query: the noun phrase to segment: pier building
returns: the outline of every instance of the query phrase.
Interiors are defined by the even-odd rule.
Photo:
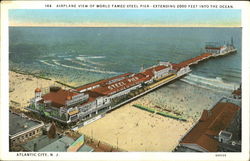
[[[50,87],[49,92],[42,94],[42,90],[38,88],[35,91],[35,97],[30,100],[31,103],[28,109],[32,111],[41,113],[41,114],[61,122],[66,123],[76,122],[80,120],[86,120],[106,111],[110,110],[117,104],[124,100],[128,99],[129,94],[138,90],[143,90],[141,91],[146,92],[148,86],[160,81],[159,85],[163,85],[169,81],[161,81],[163,79],[167,78],[171,76],[171,81],[175,78],[183,75],[191,71],[188,67],[183,67],[179,70],[175,70],[170,62],[159,62],[159,64],[145,69],[138,73],[127,73],[107,79],[81,86],[75,89],[66,90],[59,87]]]

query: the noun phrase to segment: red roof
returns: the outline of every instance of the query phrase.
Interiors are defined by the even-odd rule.
[[[154,76],[153,69],[149,68],[151,69],[148,69],[142,72],[141,73],[147,76],[147,75],[151,77],[153,77]]]
[[[188,134],[184,137],[180,143],[183,144],[195,144],[211,152],[216,152],[218,149],[218,141],[213,137],[218,135],[220,131],[226,129],[230,124],[234,117],[236,113],[240,108],[240,107],[234,104],[231,103],[219,102],[213,109],[209,111],[205,110],[204,111],[199,121]]]
[[[147,69],[143,72],[135,74],[132,77],[132,73],[128,73],[115,77],[109,79],[104,82],[98,87],[92,90],[90,90],[103,95],[110,95],[121,91],[129,88],[138,84],[146,81],[151,79],[154,75],[153,71],[159,71],[164,69],[167,68],[166,66],[162,65],[157,65],[159,66],[152,67],[148,69]],[[110,81],[123,77],[125,78],[114,82],[110,82]]]
[[[127,73],[120,75],[107,79],[84,85],[74,90],[79,91],[80,91],[87,88],[99,85],[99,87],[95,87],[95,88],[84,92],[85,94],[89,94],[89,97],[87,101],[82,104],[85,104],[93,101],[98,97],[108,95],[110,95],[121,91],[132,87],[138,84],[146,81],[151,79],[153,75],[154,77],[153,70],[158,71],[162,70],[166,68],[167,67],[163,65],[159,65],[148,69],[141,73],[134,74],[132,73]],[[50,100],[52,104],[52,106],[57,107],[65,106],[66,100],[71,100],[73,95],[77,95],[78,93],[67,91],[60,89],[62,90],[60,90],[56,92],[51,92],[43,96],[43,100],[41,102],[48,100],[49,101]]]
[[[80,90],[86,89],[90,87],[97,86],[95,85],[100,85],[108,82],[112,80],[114,80],[122,77],[126,77],[130,75],[132,75],[132,73],[127,73],[120,75],[106,79],[105,79],[95,82],[84,85],[77,88],[75,89],[78,91],[82,91]]]
[[[205,47],[205,49],[208,49],[219,50],[223,48],[223,46],[219,47]]]
[[[40,88],[36,88],[35,91],[36,92],[41,92],[41,89]]]
[[[167,68],[167,67],[163,65],[160,65],[153,68],[154,69],[156,70],[154,71],[159,71],[164,69]]]
[[[123,79],[113,83],[108,84],[102,84],[102,86],[94,89],[91,91],[93,91],[100,94],[104,95],[108,95],[119,92],[123,90],[127,89],[138,84],[142,82],[144,82],[150,79],[151,78],[146,76],[143,74],[139,73],[129,77],[127,77]]]
[[[210,53],[204,53],[196,57],[189,59],[178,64],[171,64],[173,65],[173,69],[178,70],[191,64],[192,63],[196,62],[197,61],[205,58],[208,57],[212,56],[212,54]]]
[[[144,70],[146,71],[141,72],[142,74],[151,76],[152,78],[154,75],[153,71],[159,71],[164,69],[167,68],[166,66],[162,65],[157,65],[159,66],[149,68],[149,69]]]
[[[80,91],[84,89],[98,85],[100,85],[100,87],[95,87],[97,88],[90,90],[97,93],[98,93],[102,95],[108,95],[112,93],[115,93],[122,90],[126,89],[139,83],[147,80],[151,79],[152,76],[154,76],[153,70],[158,71],[162,70],[166,68],[166,66],[162,65],[161,65],[147,69],[143,72],[136,74],[132,77],[130,76],[134,73],[127,73],[120,75],[107,79],[84,85],[76,89],[78,91]],[[138,78],[138,80],[130,82],[128,81],[134,78]],[[118,78],[124,78],[120,80],[115,81],[117,80],[115,79],[120,79]],[[149,76],[149,77],[147,76],[148,74]],[[113,81],[114,79],[114,82],[111,81]]]
[[[206,121],[209,117],[211,114],[212,113],[208,111],[210,110],[204,110],[200,119],[200,121]]]
[[[52,106],[55,107],[59,107],[64,106],[69,97],[72,98],[72,96],[74,96],[78,94],[79,93],[74,93],[68,90],[65,90],[61,89],[55,92],[51,92],[46,94],[42,96],[44,101],[51,101]]]

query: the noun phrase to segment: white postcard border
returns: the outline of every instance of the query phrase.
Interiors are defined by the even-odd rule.
[[[1,20],[1,103],[1,122],[1,159],[8,160],[60,160],[125,160],[247,160],[249,157],[249,105],[250,73],[249,56],[250,52],[249,47],[249,31],[250,27],[249,16],[250,15],[248,2],[220,2],[210,1],[212,2],[204,1],[200,2],[188,1],[175,1],[177,2],[170,1],[166,2],[160,1],[153,2],[145,1],[120,1],[116,2],[112,1],[75,1],[77,2],[69,1],[29,1],[4,1],[1,6],[1,15],[3,16]],[[99,153],[97,152],[91,153],[41,153],[31,152],[37,156],[31,157],[23,156],[24,152],[18,156],[18,152],[8,152],[9,143],[7,138],[9,138],[8,133],[9,129],[8,124],[8,104],[9,100],[8,59],[8,48],[9,44],[8,35],[8,9],[48,9],[44,4],[80,4],[78,3],[101,4],[147,4],[151,3],[164,4],[206,4],[233,5],[235,9],[240,9],[242,12],[242,74],[242,87],[243,91],[242,106],[242,153],[182,153],[160,152],[128,152]],[[220,158],[215,154],[222,154]],[[74,8],[63,8],[64,9],[76,9]],[[139,8],[142,9],[151,9],[149,8]],[[97,9],[95,8],[87,8],[90,9]],[[75,8],[77,9],[84,9],[82,8]],[[63,9],[61,8],[55,8],[58,9]],[[46,154],[47,156],[42,156]],[[49,155],[53,154],[53,156]]]

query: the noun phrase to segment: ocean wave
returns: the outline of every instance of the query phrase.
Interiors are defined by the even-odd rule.
[[[104,56],[90,56],[84,55],[80,55],[77,57],[76,58],[84,60],[87,59],[102,59],[106,57]]]
[[[74,63],[78,64],[82,66],[93,68],[97,69],[97,67],[94,67],[90,65],[84,63],[74,60],[68,60]]]
[[[49,63],[44,60],[38,60],[42,63],[50,66],[56,66],[56,65]]]
[[[64,58],[66,58],[70,56],[71,55],[57,55],[57,57]]]
[[[110,71],[106,71],[94,69],[89,69],[77,67],[67,65],[59,63],[57,60],[52,60],[55,64],[63,67],[75,69],[85,71],[93,72],[107,74],[118,74],[120,73]]]
[[[84,58],[91,59],[102,59],[106,57],[104,56],[87,56]]]
[[[98,65],[103,66],[103,64],[98,62],[94,62],[94,61],[88,59],[90,59],[95,57],[102,58],[100,57],[104,58],[106,57],[98,56],[94,56],[90,57],[86,56],[87,57],[80,56],[75,58],[78,60],[83,61],[94,65]]]
[[[214,78],[209,78],[195,75],[191,74],[190,74],[185,77],[181,79],[183,81],[190,84],[205,88],[210,89],[215,89],[221,91],[225,90],[230,91],[232,91],[239,87],[239,85],[234,83],[228,83],[224,82],[222,78],[218,77]]]
[[[225,70],[225,74],[223,74],[229,77],[234,77],[241,78],[241,73],[242,75],[241,71],[231,70]]]
[[[71,58],[64,58],[64,60],[72,61],[71,60],[73,59]]]
[[[94,65],[104,66],[104,64],[97,62],[92,61],[87,59],[86,62],[87,62]]]
[[[86,61],[86,58],[84,57],[78,56],[80,57],[76,57],[76,59],[82,61]]]

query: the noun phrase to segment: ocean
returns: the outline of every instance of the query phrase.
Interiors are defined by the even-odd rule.
[[[78,86],[98,80],[107,78],[128,72],[139,72],[142,65],[149,67],[158,63],[158,61],[169,61],[173,63],[178,63],[185,60],[200,55],[204,50],[205,42],[217,42],[223,44],[229,42],[233,38],[234,44],[237,49],[236,53],[202,62],[197,65],[192,67],[192,73],[182,80],[190,84],[206,88],[217,89],[221,87],[222,89],[234,89],[236,85],[241,84],[241,42],[242,28],[140,28],[85,28],[55,27],[9,27],[9,60],[10,70],[17,70],[61,81],[74,86]]]

